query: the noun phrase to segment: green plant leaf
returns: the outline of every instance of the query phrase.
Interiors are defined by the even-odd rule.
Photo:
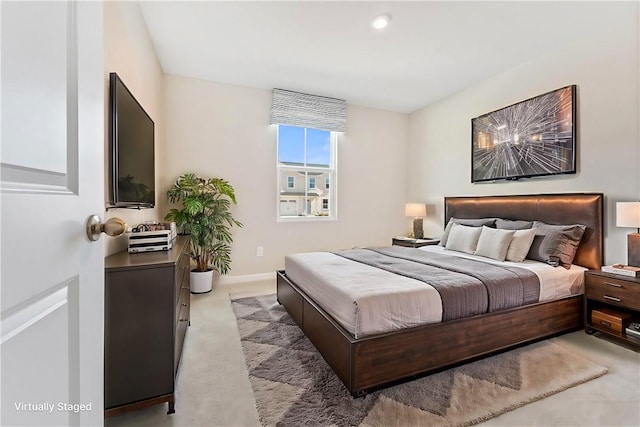
[[[182,203],[182,208],[172,208],[165,216],[165,220],[176,222],[177,227],[183,232],[190,234],[192,247],[191,256],[196,265],[196,270],[205,271],[210,268],[214,268],[222,274],[226,274],[230,270],[231,260],[231,246],[233,239],[231,232],[232,227],[243,227],[242,223],[233,218],[231,210],[232,204],[237,204],[234,188],[228,181],[220,178],[201,178],[192,173],[185,173],[179,177],[175,184],[166,192],[170,203]]]

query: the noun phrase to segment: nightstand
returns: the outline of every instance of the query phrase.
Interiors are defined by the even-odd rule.
[[[590,270],[585,273],[585,297],[584,302],[585,332],[591,334],[598,331],[636,345],[640,346],[640,339],[626,334],[623,327],[621,333],[601,325],[593,321],[592,311],[602,309],[613,309],[618,313],[631,315],[631,322],[640,322],[640,279],[611,273],[607,273],[600,270]]]
[[[392,240],[392,245],[398,246],[411,247],[416,248],[429,245],[436,245],[441,241],[438,239],[429,239],[431,238],[423,239],[417,239],[406,237],[394,237]]]

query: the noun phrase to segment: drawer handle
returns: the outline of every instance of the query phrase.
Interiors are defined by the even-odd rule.
[[[189,289],[189,287],[183,287],[185,286],[181,287],[181,289]]]
[[[180,322],[186,322],[189,320],[187,319],[179,319]]]
[[[610,328],[611,328],[611,323],[607,321],[601,320],[599,321],[600,325]]]
[[[617,302],[621,302],[623,301],[619,298],[613,297],[608,295],[604,295],[604,299],[605,299]]]
[[[606,282],[604,282],[604,284],[610,286],[618,288],[622,288],[622,285],[614,283]]]
[[[183,306],[187,307],[189,305],[185,303],[182,303],[182,307]]]

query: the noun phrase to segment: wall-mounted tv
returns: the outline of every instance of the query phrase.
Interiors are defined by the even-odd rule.
[[[150,208],[155,206],[155,173],[154,150],[154,122],[142,107],[116,73],[110,73],[110,109],[109,128],[111,168],[110,173],[110,195],[109,207],[144,208]]]
[[[501,179],[513,180],[546,175],[571,174],[576,172],[576,86],[572,85],[555,90],[472,119],[472,182],[491,181]]]

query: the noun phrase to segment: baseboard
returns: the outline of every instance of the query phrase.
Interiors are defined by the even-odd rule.
[[[256,281],[271,280],[275,280],[276,275],[275,270],[274,272],[254,274],[244,275],[226,276],[221,276],[219,280],[219,284],[231,284],[251,282]]]

